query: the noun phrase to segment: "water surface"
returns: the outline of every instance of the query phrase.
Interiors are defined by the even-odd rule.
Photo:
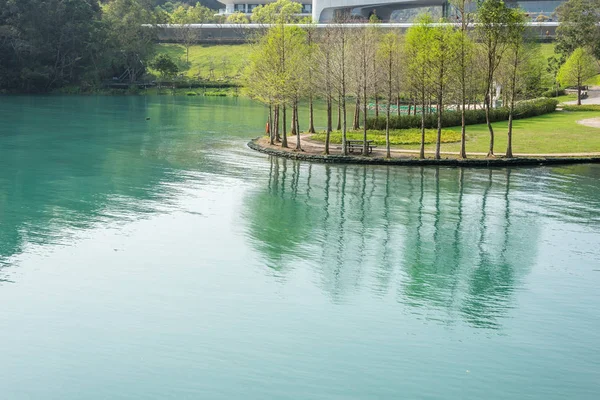
[[[600,375],[600,165],[505,169],[403,168],[319,165],[270,158],[245,148],[248,139],[261,133],[266,114],[264,107],[243,99],[148,97],[4,97],[0,99],[0,389],[2,399],[413,399],[598,399]]]

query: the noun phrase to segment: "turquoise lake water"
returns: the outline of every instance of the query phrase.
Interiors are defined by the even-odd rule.
[[[0,399],[524,399],[600,399],[600,165],[501,169],[418,168],[321,165],[270,158],[247,149],[246,142],[263,131],[266,113],[262,106],[244,99],[155,97],[0,97]]]

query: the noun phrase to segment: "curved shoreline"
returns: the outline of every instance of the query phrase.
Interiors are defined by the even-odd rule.
[[[593,163],[600,163],[600,156],[589,156],[585,157],[579,156],[567,157],[563,156],[551,157],[546,156],[540,157],[497,158],[489,159],[474,158],[470,159],[457,159],[447,158],[438,160],[430,158],[422,159],[412,157],[400,158],[393,158],[389,159],[375,156],[333,155],[312,154],[301,152],[281,150],[276,148],[266,147],[259,143],[260,137],[254,139],[247,143],[248,148],[266,154],[296,160],[324,163],[368,165],[387,165],[410,166],[437,166],[460,167],[491,167],[524,166],[557,165]]]

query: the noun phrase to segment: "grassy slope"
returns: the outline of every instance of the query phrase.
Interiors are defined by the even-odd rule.
[[[554,51],[554,43],[541,43],[540,46],[540,54],[546,61],[548,58],[556,55]],[[585,82],[586,85],[600,86],[600,73],[594,77],[590,79]],[[544,79],[543,77],[544,82],[552,82],[553,78],[547,71],[544,71]],[[560,101],[573,100],[571,99],[564,99]]]
[[[182,73],[188,77],[193,78],[200,78],[208,80],[210,73],[211,60],[214,67],[214,80],[221,80],[237,82],[250,52],[250,45],[246,44],[238,45],[195,45],[190,47],[189,63],[186,62],[186,51],[184,46],[177,44],[157,44],[157,53],[167,53],[176,61]],[[222,65],[225,59],[226,66]]]
[[[556,112],[551,114],[514,121],[513,130],[513,151],[517,153],[561,153],[600,152],[600,129],[585,126],[575,123],[579,120],[600,117],[600,112]],[[487,153],[489,144],[489,135],[486,124],[467,126],[468,141],[467,146],[467,152],[478,152]],[[507,143],[506,133],[507,129],[507,122],[498,122],[493,124],[495,135],[495,153],[500,154],[504,153]],[[442,145],[442,151],[459,152],[459,143],[447,143]],[[417,149],[417,145],[401,146],[408,149]],[[461,127],[452,127],[447,129],[459,132]],[[433,150],[433,145],[427,145],[428,150]]]

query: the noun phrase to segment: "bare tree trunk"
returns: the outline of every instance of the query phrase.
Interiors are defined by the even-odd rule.
[[[354,113],[352,130],[358,130],[360,127],[360,95],[357,93]]]
[[[268,128],[266,133],[269,135],[271,144],[273,144],[273,126],[272,109],[272,105],[273,104],[269,103],[269,112],[267,124],[268,124]]]
[[[292,109],[292,117],[290,127],[290,133],[292,136],[297,135],[296,126],[296,112],[297,112],[295,107],[293,104]]]
[[[287,133],[287,125],[286,116],[287,118],[286,111],[286,106],[284,102],[282,113],[283,113],[282,120],[283,137],[282,140],[282,147],[288,148]]]
[[[338,95],[338,105],[337,124],[337,131],[341,131],[342,127],[341,118],[341,95]]]
[[[312,92],[309,96],[309,127],[308,132],[312,134],[313,133],[315,133],[314,122],[314,110],[313,97]]]
[[[491,93],[487,92],[489,93],[486,95],[485,104],[485,108],[486,122],[490,135],[490,140],[489,151],[487,155],[487,157],[494,157],[494,151],[493,153],[494,145],[494,133],[493,128],[490,121]]]
[[[297,133],[296,136],[296,148],[297,152],[302,150],[301,143],[301,137],[300,133],[299,124],[298,102],[296,101],[294,104],[294,126]]]
[[[296,104],[296,130],[299,136],[301,132],[300,129],[300,125],[299,121],[300,119],[298,105],[298,101]]]
[[[424,153],[425,149],[425,89],[423,86],[422,91],[422,99],[421,97],[422,102],[421,109],[422,107],[421,114],[421,135],[420,152],[420,156],[419,154],[420,159],[424,159],[425,157]]]
[[[506,155],[507,158],[513,158],[512,147],[512,137],[513,117],[513,113],[514,109],[513,100],[511,100],[511,104],[508,122],[508,141]]]
[[[363,102],[364,100],[363,109],[363,114],[364,112],[363,119],[363,155],[368,155],[369,145],[368,147],[367,138],[367,87],[366,78],[363,84]]]
[[[388,66],[388,99],[386,111],[386,157],[389,158],[391,157],[390,140],[390,113],[392,97],[392,84],[393,62],[392,54],[391,51],[389,55]]]
[[[269,133],[270,137],[270,144],[273,145],[275,140],[275,128],[274,123],[275,125],[275,120],[273,117],[272,106],[270,103],[269,107],[270,131]]]
[[[327,124],[326,133],[325,150],[325,154],[329,155],[330,136],[332,129],[332,100],[331,95],[328,94],[327,99]]]
[[[400,111],[400,97],[398,94],[396,97],[397,112],[397,116],[400,116],[401,112]],[[409,114],[410,116],[410,113]]]
[[[276,107],[275,105],[275,122],[274,131],[275,141],[279,142],[281,141],[280,134],[279,126],[280,124],[280,108],[278,104]]]
[[[443,104],[443,100],[441,92],[438,99],[437,108],[438,106],[437,115],[437,129],[436,144],[435,159],[439,160],[441,157],[441,141],[442,121],[442,117],[443,109],[442,111]]]

